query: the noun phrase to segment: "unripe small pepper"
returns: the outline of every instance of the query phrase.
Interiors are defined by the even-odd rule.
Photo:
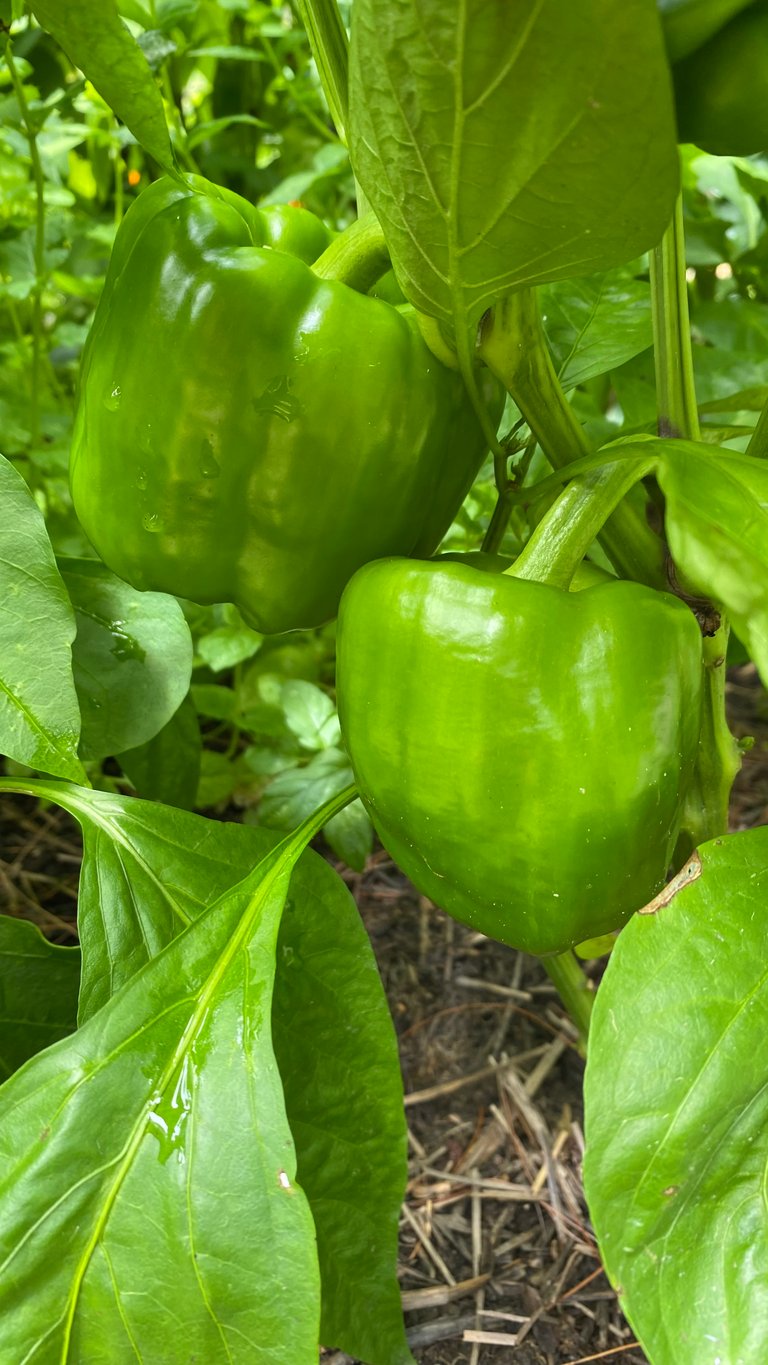
[[[368,565],[352,578],[342,600],[338,631],[338,701],[341,726],[361,796],[386,848],[419,890],[459,920],[507,944],[542,957],[616,929],[664,885],[697,755],[701,708],[701,634],[692,613],[676,598],[636,584],[613,580],[575,592],[444,560],[424,564],[391,559]]]
[[[317,277],[306,263],[328,242],[327,229],[303,209],[258,210],[230,192],[193,180],[190,187],[161,179],[139,196],[119,229],[104,289],[84,355],[71,461],[71,482],[76,511],[95,548],[112,570],[138,588],[161,590],[202,603],[233,601],[251,626],[268,634],[317,625],[335,616],[343,586],[361,564],[385,554],[431,554],[451,522],[478,470],[487,445],[459,374],[438,361],[424,343],[412,310],[382,302],[336,280]],[[481,382],[497,414],[501,406],[498,387],[486,372]]]

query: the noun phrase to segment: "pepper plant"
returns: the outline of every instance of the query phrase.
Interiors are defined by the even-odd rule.
[[[764,1200],[767,835],[726,833],[729,791],[740,760],[722,705],[730,631],[768,678],[768,387],[700,401],[693,369],[681,185],[697,154],[682,139],[733,159],[767,147],[764,0],[513,0],[354,0],[350,43],[334,0],[299,2],[337,136],[349,146],[360,216],[337,234],[300,206],[265,208],[199,174],[146,57],[161,51],[160,0],[82,0],[76,8],[32,0],[31,8],[152,161],[153,177],[121,222],[83,362],[69,470],[89,555],[56,559],[38,507],[12,463],[1,462],[3,573],[1,743],[10,764],[0,787],[63,806],[84,831],[77,951],[52,947],[27,923],[0,918],[5,1083],[0,1094],[0,1295],[3,1360],[313,1363],[321,1341],[375,1365],[410,1361],[395,1274],[397,1218],[405,1181],[405,1128],[394,1038],[371,951],[343,881],[307,844],[364,806],[382,842],[419,890],[461,921],[542,959],[580,1030],[586,1069],[586,1190],[607,1272],[653,1365],[746,1365],[765,1356],[768,1247]],[[323,758],[322,802],[289,834],[201,817],[164,801],[163,779],[189,722],[192,603],[235,603],[248,627],[268,635],[338,621],[338,720],[324,691],[294,692],[293,731]],[[487,454],[498,496],[477,543],[436,553]],[[137,788],[154,785],[154,802],[98,788],[94,763],[111,754]],[[45,198],[39,177],[33,365],[40,367]],[[0,6],[11,84],[23,100],[13,47],[22,5]],[[573,949],[611,956],[595,997]],[[768,184],[765,160],[737,162],[744,184]],[[655,391],[638,366],[652,330]],[[209,684],[203,705],[215,716],[223,690]],[[117,734],[109,713],[117,701],[130,720]],[[22,104],[34,164],[35,120]]]

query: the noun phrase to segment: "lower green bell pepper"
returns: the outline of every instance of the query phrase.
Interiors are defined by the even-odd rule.
[[[317,625],[334,616],[343,586],[361,564],[384,554],[431,554],[455,515],[483,459],[487,444],[459,374],[438,361],[423,342],[412,308],[391,306],[333,279],[319,278],[296,253],[311,259],[327,238],[327,230],[303,210],[259,211],[232,193],[194,179],[191,188],[163,179],[141,194],[122,223],[84,357],[71,460],[71,482],[76,511],[92,543],[110,568],[138,588],[161,590],[203,603],[233,601],[251,626],[268,634]],[[498,414],[499,389],[486,370],[481,384]]]
[[[665,880],[696,758],[700,732],[702,644],[699,628],[690,610],[672,596],[617,579],[574,592],[444,560],[424,564],[392,559],[370,564],[355,574],[342,599],[338,632],[338,701],[340,721],[361,796],[386,848],[417,888],[458,919],[505,943],[538,955],[552,954],[615,929],[658,892]]]

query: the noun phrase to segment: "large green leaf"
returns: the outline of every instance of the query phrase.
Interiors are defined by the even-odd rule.
[[[58,946],[48,942],[32,922],[0,915],[0,1079],[4,1079],[34,1055],[75,1030],[77,1018],[77,1000],[80,975],[80,954],[78,949]]]
[[[692,442],[674,441],[653,443],[660,458],[656,474],[666,498],[665,527],[672,556],[687,585],[724,607],[764,679],[768,684],[768,463],[741,454]]]
[[[296,869],[280,931],[273,1014],[275,1052],[283,1080],[288,1115],[298,1154],[298,1177],[309,1198],[317,1231],[322,1284],[321,1339],[372,1365],[413,1365],[405,1338],[397,1277],[398,1222],[408,1169],[401,1077],[395,1036],[370,943],[351,894],[327,865],[314,858],[302,860]]]
[[[43,518],[24,481],[9,462],[0,456],[0,500],[2,504],[0,551],[0,752],[43,773],[77,781],[88,781],[76,753],[80,732],[80,716],[73,678],[71,647],[76,633],[75,618],[55,562]]]
[[[296,865],[279,934],[275,1005],[275,1044],[289,1118],[297,1148],[301,1184],[308,1197],[316,1226],[323,1286],[322,1339],[378,1365],[400,1365],[408,1360],[396,1281],[397,1221],[406,1178],[405,1127],[396,1041],[370,944],[348,890],[324,860],[308,851]],[[89,1018],[194,920],[273,849],[280,836],[263,829],[214,821],[150,803],[47,782],[26,787],[62,805],[80,821],[85,839],[78,911],[84,955],[81,1019]]]
[[[73,670],[82,714],[81,757],[96,760],[142,745],[156,736],[177,711],[188,692],[191,677],[193,650],[190,629],[176,599],[163,593],[137,591],[110,572],[99,560],[63,559],[58,563],[77,617],[77,635],[73,648]]]
[[[354,0],[350,76],[351,146],[354,169],[384,228],[399,281],[410,301],[421,311],[463,330],[504,294],[523,285],[589,274],[630,260],[658,241],[671,217],[679,178],[668,67],[658,18],[652,0],[579,0],[518,0],[513,4],[489,4],[487,0]]]
[[[3,1351],[9,1360],[86,1362],[204,1360],[207,1365],[316,1365],[320,1294],[313,1221],[305,1195],[295,1183],[295,1156],[271,1041],[270,1013],[277,932],[292,866],[307,837],[302,833],[278,844],[247,879],[196,921],[132,979],[79,1032],[28,1062],[0,1091],[0,1306],[3,1324]]]
[[[765,1358],[768,1311],[768,1223],[765,1206],[765,1172],[768,1161],[768,1067],[763,1043],[768,1015],[768,829],[762,828],[705,843],[674,886],[661,895],[656,913],[636,916],[621,933],[598,993],[591,1027],[585,1089],[587,1148],[584,1175],[589,1204],[607,1271],[620,1290],[622,1304],[653,1365],[754,1365]]]
[[[605,374],[649,348],[653,343],[650,291],[649,283],[635,278],[630,270],[619,268],[581,280],[561,281],[541,288],[541,303],[543,319],[560,380],[565,388],[573,388],[592,378]]]
[[[667,50],[672,61],[677,61],[693,52],[716,33],[733,16],[751,4],[754,0],[658,0],[658,7],[661,14]]]
[[[148,153],[170,174],[177,174],[160,92],[143,53],[120,18],[115,0],[83,0],[62,5],[59,0],[32,0],[31,7],[37,19],[65,49],[75,66],[79,67]]]
[[[84,847],[78,902],[78,922],[83,954],[79,1017],[83,1024],[118,990],[192,922],[252,869],[267,849],[252,837],[253,832],[238,824],[217,822],[152,802],[56,783],[32,783],[22,789],[17,781],[3,781],[5,790],[23,789],[57,803],[75,817],[82,828]]]

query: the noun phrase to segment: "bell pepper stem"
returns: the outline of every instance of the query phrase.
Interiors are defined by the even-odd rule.
[[[613,511],[632,486],[647,473],[649,461],[625,461],[602,470],[578,477],[565,489],[535,528],[517,560],[506,572],[510,576],[544,582],[567,590],[576,570]]]
[[[572,951],[541,960],[579,1034],[579,1050],[582,1056],[586,1057],[590,1023],[594,999],[594,994],[590,983]]]
[[[697,761],[693,784],[686,800],[682,827],[690,842],[683,855],[687,858],[692,848],[727,831],[731,788],[741,765],[741,752],[738,744],[729,730],[725,716],[725,664],[728,636],[728,627],[721,627],[716,635],[703,639],[703,665],[704,671],[702,721]]]
[[[363,218],[359,218],[341,233],[311,267],[314,274],[320,278],[341,282],[361,293],[366,293],[379,278],[390,268],[390,257],[383,231],[374,214],[368,214]]]
[[[481,330],[479,355],[504,385],[521,411],[548,460],[556,470],[592,453],[592,447],[566,398],[555,371],[543,328],[535,290],[526,287],[502,300],[485,320]],[[599,537],[616,569],[624,575],[658,588],[666,587],[662,545],[643,518],[641,511],[626,504],[618,505]]]

